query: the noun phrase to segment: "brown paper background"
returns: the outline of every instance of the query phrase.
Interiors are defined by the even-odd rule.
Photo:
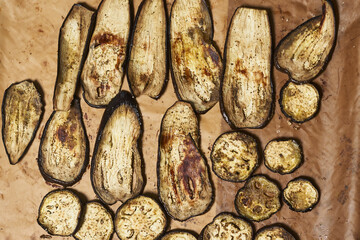
[[[321,190],[321,200],[312,212],[298,213],[292,211],[285,205],[271,218],[255,225],[256,230],[265,225],[276,223],[285,224],[298,234],[300,239],[360,239],[359,183],[360,165],[360,123],[359,45],[360,39],[360,1],[345,0],[335,4],[339,18],[337,45],[332,58],[325,71],[314,81],[322,90],[321,109],[317,117],[301,125],[290,124],[281,113],[278,103],[278,95],[280,87],[287,81],[287,76],[274,69],[274,81],[276,92],[276,104],[274,116],[270,123],[263,129],[248,131],[259,137],[262,149],[268,141],[277,137],[294,137],[301,140],[304,151],[305,161],[301,168],[292,174],[283,176],[270,172],[262,163],[255,173],[263,173],[278,181],[284,189],[287,182],[297,176],[307,176],[313,178]],[[14,166],[10,166],[2,144],[0,144],[0,239],[37,239],[47,234],[36,222],[38,207],[44,195],[55,188],[45,183],[40,174],[36,161],[40,137],[45,124],[52,111],[52,98],[57,70],[58,33],[64,18],[75,1],[67,0],[2,0],[0,4],[0,99],[2,99],[4,91],[11,83],[27,79],[37,80],[43,89],[46,106],[44,116],[35,139],[28,152],[21,162]],[[273,23],[274,46],[292,29],[306,20],[321,13],[321,1],[303,0],[242,0],[210,0],[215,30],[214,38],[222,53],[228,24],[236,7],[246,5],[266,8],[270,10]],[[157,141],[161,119],[166,109],[177,100],[170,80],[166,90],[158,102],[142,95],[138,99],[144,122],[143,151],[147,183],[144,193],[157,193],[156,178]],[[206,214],[191,219],[183,223],[172,220],[169,229],[179,228],[192,230],[197,233],[217,214],[223,211],[235,212],[233,202],[236,191],[243,185],[221,181],[212,173],[212,179],[216,188],[216,196],[214,204]],[[218,105],[200,117],[201,139],[201,147],[211,167],[209,156],[212,143],[222,133],[230,129],[223,119]],[[81,101],[90,142],[90,156],[92,153],[94,142],[103,110],[91,108]],[[96,198],[91,186],[88,168],[81,181],[72,187],[82,193],[90,200]],[[96,8],[101,0],[86,0],[90,7]],[[134,0],[135,13],[141,0]],[[115,211],[121,203],[110,206]],[[122,89],[128,89],[126,78]],[[73,239],[71,238],[53,237],[51,239]],[[168,0],[168,11],[173,2]]]

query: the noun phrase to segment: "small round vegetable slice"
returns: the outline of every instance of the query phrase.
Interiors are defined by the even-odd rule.
[[[185,231],[175,230],[176,231],[171,231],[165,234],[161,239],[162,240],[195,240],[197,239],[194,235],[190,233]]]
[[[271,239],[282,240],[296,240],[296,238],[284,228],[280,226],[266,226],[258,231],[255,237],[255,240],[267,240]]]

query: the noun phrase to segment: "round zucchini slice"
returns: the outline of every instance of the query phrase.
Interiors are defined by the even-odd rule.
[[[238,213],[242,216],[250,220],[257,221],[261,221],[270,218],[270,216],[279,211],[281,207],[280,196],[280,190],[276,183],[266,177],[262,175],[257,175],[252,177],[246,182],[244,187],[239,190],[236,196],[235,201],[235,207]]]
[[[246,221],[238,217],[236,217],[230,213],[220,213],[214,218],[212,222],[207,225],[203,230],[201,235],[201,239],[206,240],[223,240],[232,239],[251,240],[253,237],[253,230],[251,224]]]
[[[287,230],[280,226],[266,226],[258,231],[255,237],[255,240],[267,240],[271,239],[282,240],[296,240],[296,238],[290,233]]]
[[[267,168],[274,172],[282,174],[288,174],[293,172],[301,165],[302,161],[302,151],[300,145],[296,140],[292,139],[276,139],[269,142],[266,146],[264,151],[265,165]]]
[[[306,212],[312,210],[314,206],[318,203],[319,199],[319,192],[315,186],[308,180],[300,177],[290,181],[287,185],[283,192],[283,196],[285,203],[289,206],[291,210],[299,212]]]
[[[167,223],[166,215],[161,208],[158,203],[151,198],[144,196],[140,196],[130,199],[120,206],[116,213],[115,220],[115,230],[119,238],[123,240],[126,239],[132,240],[130,239],[155,239],[161,235],[164,231],[166,227]]]
[[[292,120],[293,122],[302,123],[311,119],[315,116],[319,109],[320,103],[320,95],[316,87],[312,84],[296,84],[292,82],[289,82],[282,87],[280,94],[280,99],[279,101],[281,109],[284,115]]]
[[[248,178],[258,165],[259,157],[258,151],[258,147],[257,143],[255,139],[249,135],[241,132],[229,132],[221,135],[215,142],[213,146],[212,151],[210,156],[212,161],[212,168],[215,174],[220,178],[224,180],[236,182],[244,181]]]
[[[72,191],[66,189],[64,190],[55,190],[48,193],[43,199],[40,205],[37,220],[40,226],[45,229],[48,233],[52,235],[65,236],[69,236],[73,234],[77,228],[81,212],[82,205],[80,200],[78,196]]]
[[[196,240],[197,238],[192,234],[188,232],[184,231],[180,231],[174,230],[176,231],[171,231],[165,234],[160,240]]]

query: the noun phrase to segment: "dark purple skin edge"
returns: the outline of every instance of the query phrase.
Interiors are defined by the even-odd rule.
[[[46,174],[46,173],[43,168],[42,163],[42,153],[41,148],[46,134],[51,121],[56,112],[57,111],[53,111],[47,122],[43,131],[39,146],[38,158],[37,160],[39,169],[41,174],[45,180],[45,181],[61,185],[65,187],[71,186],[81,180],[82,177],[84,173],[85,172],[89,162],[89,142],[84,122],[83,121],[83,117],[80,104],[80,100],[76,98],[74,98],[73,103],[72,103],[74,107],[78,108],[80,112],[81,126],[83,128],[85,139],[85,159],[82,167],[79,174],[77,176],[73,181],[67,182],[56,179]]]
[[[36,82],[28,80],[25,80],[23,81],[11,84],[5,91],[3,98],[1,113],[2,117],[2,138],[6,154],[7,154],[9,161],[10,164],[13,165],[19,163],[26,154],[30,147],[36,135],[36,133],[38,129],[43,118],[44,110],[44,104],[43,97],[38,88],[40,88],[35,84]],[[5,102],[6,96],[7,98],[8,91],[11,87],[20,83],[24,82],[25,81],[29,81],[33,83],[37,89],[38,93],[39,93],[42,104],[41,114],[38,122],[34,130],[31,138],[27,146],[22,154],[16,163],[12,163],[10,159],[10,156],[6,147],[5,142],[5,135],[4,137],[5,127]]]
[[[152,97],[153,99],[158,100],[165,90],[169,79],[169,27],[169,22],[167,14],[167,9],[166,0],[161,0],[164,2],[165,20],[165,32],[166,30],[165,37],[165,49],[166,57],[165,62],[166,66],[166,71],[162,88],[158,95],[154,97]],[[143,9],[142,9],[146,1],[150,1],[148,0],[143,0],[139,6],[137,12],[135,19],[134,26],[132,30],[132,33],[130,37],[129,43],[128,60],[130,61],[131,52],[133,44],[134,37],[137,25],[138,20]],[[128,71],[128,67],[126,72],[129,88],[132,94],[135,96],[131,86],[130,79]]]
[[[276,224],[268,225],[263,227],[257,231],[254,237],[255,240],[256,238],[256,236],[261,233],[269,229],[271,229],[275,227],[278,227],[282,228],[295,239],[297,239],[299,238],[294,236],[294,232],[290,229],[287,228],[289,227],[282,225],[284,224],[274,223]]]
[[[209,167],[205,157],[201,151],[198,148],[196,144],[195,145],[196,148],[201,155],[205,161],[205,166],[206,164],[210,183],[213,189],[213,193],[212,198],[208,207],[203,213],[191,216],[189,218],[182,220],[180,220],[176,218],[169,213],[165,207],[165,205],[160,196],[160,167],[161,155],[160,146],[162,129],[163,125],[163,121],[165,116],[168,112],[170,108],[171,108],[178,102],[183,102],[191,105],[192,106],[189,102],[181,101],[176,101],[172,106],[168,108],[162,118],[161,122],[160,131],[158,139],[158,150],[157,171],[157,186],[159,199],[162,205],[163,205],[166,212],[171,218],[178,221],[183,222],[190,218],[204,214],[209,211],[213,204],[215,199],[215,190],[214,185],[211,179],[211,176],[210,167]],[[198,126],[197,131],[199,137],[200,135],[200,131]],[[191,135],[189,134],[193,142],[195,143],[195,142]],[[198,119],[198,116],[194,110],[193,108],[194,113]]]
[[[275,65],[278,70],[287,74],[288,74],[290,80],[294,82],[294,83],[301,84],[308,83],[315,79],[318,76],[324,72],[331,58],[335,48],[337,39],[337,29],[338,24],[336,20],[336,17],[333,4],[330,0],[326,0],[331,6],[334,12],[335,17],[335,21],[334,34],[335,35],[333,43],[330,51],[324,62],[324,63],[321,69],[318,74],[317,74],[312,78],[309,79],[305,81],[299,81],[295,79],[293,79],[290,72],[286,69],[281,67],[278,62],[277,60],[277,56],[278,50],[281,44],[295,31],[301,28],[305,25],[312,21],[314,21],[318,19],[318,18],[322,18],[322,22],[323,22],[323,17],[325,14],[325,7],[323,4],[322,9],[323,12],[322,15],[317,16],[310,19],[301,24],[291,31],[283,38],[280,41],[275,49],[274,54],[274,59]],[[322,27],[322,23],[321,24]]]
[[[122,105],[126,105],[131,107],[131,108],[137,116],[140,127],[140,133],[139,137],[137,141],[137,147],[139,151],[142,161],[142,167],[143,165],[143,158],[141,148],[141,141],[143,133],[143,122],[140,110],[137,103],[135,98],[130,92],[122,90],[112,99],[108,105],[105,110],[99,127],[99,131],[96,140],[92,157],[91,164],[91,183],[94,191],[97,196],[102,202],[106,204],[111,205],[118,201],[111,203],[107,203],[101,198],[96,189],[93,180],[94,168],[96,159],[96,155],[98,150],[99,144],[102,137],[103,131],[109,119],[115,110]]]
[[[77,194],[71,189],[57,189],[52,191],[51,191],[44,196],[39,207],[38,212],[38,216],[37,221],[40,226],[48,233],[53,236],[61,236],[66,237],[71,236],[78,230],[80,226],[79,222],[82,214],[81,213],[83,210],[83,204],[81,200]],[[52,193],[60,192],[61,191],[65,191],[69,192],[79,200],[81,207],[81,209],[77,218],[77,226],[74,231],[70,234],[69,235],[65,235],[51,234],[46,227],[40,224],[39,219],[40,213],[40,209],[46,197]]]
[[[174,229],[176,230],[171,230],[167,232],[166,232],[157,239],[162,239],[164,237],[169,234],[176,233],[174,234],[178,233],[182,233],[185,232],[192,235],[197,239],[198,239],[194,233],[189,231],[190,230]]]
[[[221,75],[220,84],[219,100],[220,110],[224,119],[232,129],[261,129],[265,127],[270,121],[274,115],[275,105],[274,87],[273,80],[273,73],[272,66],[273,64],[272,55],[271,58],[270,83],[272,99],[268,117],[265,119],[263,123],[258,126],[254,127],[245,127],[239,128],[234,125],[230,120],[227,115],[224,105],[222,92],[224,79],[225,75],[226,66],[227,50],[227,46],[229,35],[231,24],[235,15],[237,11],[241,6],[235,10],[233,15],[230,21],[227,32],[225,42],[223,57],[223,71]],[[269,24],[271,22],[270,21],[269,17],[270,11],[266,9],[265,9],[268,13]],[[271,49],[273,49],[273,38],[271,44]],[[270,27],[270,32],[272,32],[271,26],[269,25]]]
[[[211,149],[210,157],[212,164],[212,170],[217,177],[225,181],[232,182],[243,182],[250,178],[253,173],[258,167],[260,163],[260,145],[257,139],[255,138],[250,134],[246,132],[241,132],[247,135],[253,139],[257,144],[258,161],[257,162],[250,174],[248,178],[244,180],[231,180],[225,179],[220,176],[215,172],[214,167],[214,162],[211,156],[212,156],[214,147],[216,143],[222,135],[229,134],[240,132],[240,131],[229,131],[231,132],[226,132],[217,137],[212,146],[212,151]]]

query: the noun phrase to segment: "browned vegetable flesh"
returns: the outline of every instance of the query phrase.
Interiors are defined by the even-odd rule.
[[[171,9],[170,25],[171,64],[172,68],[174,86],[179,99],[187,101],[192,103],[196,111],[201,113],[205,112],[214,106],[218,102],[220,83],[220,75],[222,71],[222,67],[221,56],[215,48],[212,39],[213,29],[209,10],[204,0],[175,0]]]
[[[212,165],[213,170],[217,176],[224,180],[233,181],[237,182],[246,180],[251,174],[258,164],[259,159],[258,152],[258,146],[256,140],[248,134],[240,132],[229,132],[221,135],[215,142],[212,149],[211,155]]]
[[[63,24],[60,30],[58,60],[59,62],[58,67],[57,84],[56,82],[53,104],[54,110],[62,110],[67,111],[70,109],[76,88],[77,81],[84,49],[90,26],[93,13],[94,12],[78,4],[75,4],[70,11]]]
[[[142,173],[142,157],[139,150],[139,142],[142,134],[141,117],[136,101],[129,92],[121,91],[119,95],[111,101],[104,114],[95,146],[92,162],[92,172],[91,177],[94,190],[101,200],[108,204],[112,204],[119,200],[123,202],[130,198],[139,194],[143,187],[144,183]]]
[[[300,82],[308,81],[313,79],[325,68],[332,50],[335,45],[336,31],[334,10],[330,0],[322,0],[323,4],[323,11],[322,16],[318,16],[311,19],[301,25],[288,34],[285,38],[281,40],[275,52],[275,60],[277,67],[288,73],[291,79]]]
[[[38,161],[39,167],[42,174],[47,181],[58,183],[65,186],[73,184],[78,181],[85,170],[88,163],[88,145],[87,138],[82,120],[82,115],[80,107],[80,103],[76,101],[69,111],[54,111],[50,117],[43,132],[40,145]]]
[[[284,228],[279,226],[273,226],[271,227],[267,227],[260,229],[257,233],[255,237],[255,240],[267,240],[271,239],[282,240],[296,240],[296,238]]]
[[[280,199],[280,190],[276,184],[271,180],[264,176],[260,175],[256,175],[248,180],[245,184],[245,186],[239,190],[236,196],[235,201],[235,207],[238,213],[242,216],[250,220],[257,221],[261,221],[270,218],[270,216],[279,211],[281,206]]]
[[[120,207],[117,211],[115,218],[115,230],[119,238],[123,240],[130,239],[128,240],[136,239],[151,240],[156,239],[164,232],[167,222],[166,215],[160,207],[158,203],[151,198],[144,196],[140,196],[130,199],[122,205]]]
[[[114,231],[114,225],[112,217],[110,213],[101,203],[97,202],[89,202],[85,205],[84,212],[84,218],[78,230],[74,235],[75,238],[79,240],[107,240],[111,239],[111,237]]]
[[[130,5],[129,0],[103,0],[97,12],[97,16],[94,31],[91,38],[87,57],[82,72],[82,83],[84,91],[84,99],[92,106],[99,107],[106,106],[119,92],[122,85],[124,73],[123,66],[126,56],[127,43],[130,29]]]
[[[318,203],[319,199],[319,193],[317,189],[309,180],[299,178],[293,180],[289,182],[283,192],[283,196],[285,201],[293,211],[303,212],[310,211]]]
[[[251,240],[253,236],[253,230],[250,224],[246,221],[229,213],[221,213],[214,218],[212,222],[207,225],[204,229],[202,233],[202,240],[227,240],[236,239],[247,240]]]
[[[167,233],[163,236],[162,236],[160,240],[196,240],[197,238],[192,234],[185,231],[172,231]]]
[[[238,128],[259,128],[264,126],[268,120],[271,114],[273,95],[271,76],[271,51],[272,45],[270,28],[268,14],[266,10],[254,9],[241,7],[236,10],[233,16],[229,27],[225,50],[225,69],[221,87],[221,94],[220,101],[222,112],[226,121],[233,127]]]
[[[280,106],[283,113],[293,121],[301,123],[309,120],[315,116],[319,108],[320,102],[320,95],[318,91],[315,86],[309,83],[307,84],[297,84],[289,82],[281,89],[280,98]]]
[[[213,187],[210,181],[206,161],[198,150],[199,138],[198,120],[192,106],[188,103],[178,101],[171,107],[167,111],[163,117],[161,127],[159,139],[158,179],[158,188],[160,199],[168,213],[171,217],[177,220],[183,221],[191,217],[205,213],[211,205],[214,195]]]
[[[46,195],[43,199],[40,206],[38,216],[38,222],[49,234],[63,236],[69,236],[74,233],[78,225],[81,211],[81,203],[79,198],[74,192],[67,190],[54,190]]]
[[[135,24],[135,29],[132,37],[130,59],[128,69],[128,78],[131,89],[135,96],[145,94],[153,98],[159,97],[167,78],[167,23],[164,0],[144,0],[139,8],[138,13],[137,20]]]
[[[301,148],[299,144],[296,140],[292,139],[286,139],[282,140],[273,140],[268,143],[265,148],[264,152],[265,164],[271,171],[280,173],[281,174],[287,174],[292,172],[299,167],[302,161],[302,152]]]
[[[43,112],[43,105],[40,93],[38,91],[32,81],[22,81],[22,82],[11,85],[5,92],[2,105],[2,136],[7,155],[11,164],[16,164],[22,158],[33,139],[40,122]]]

